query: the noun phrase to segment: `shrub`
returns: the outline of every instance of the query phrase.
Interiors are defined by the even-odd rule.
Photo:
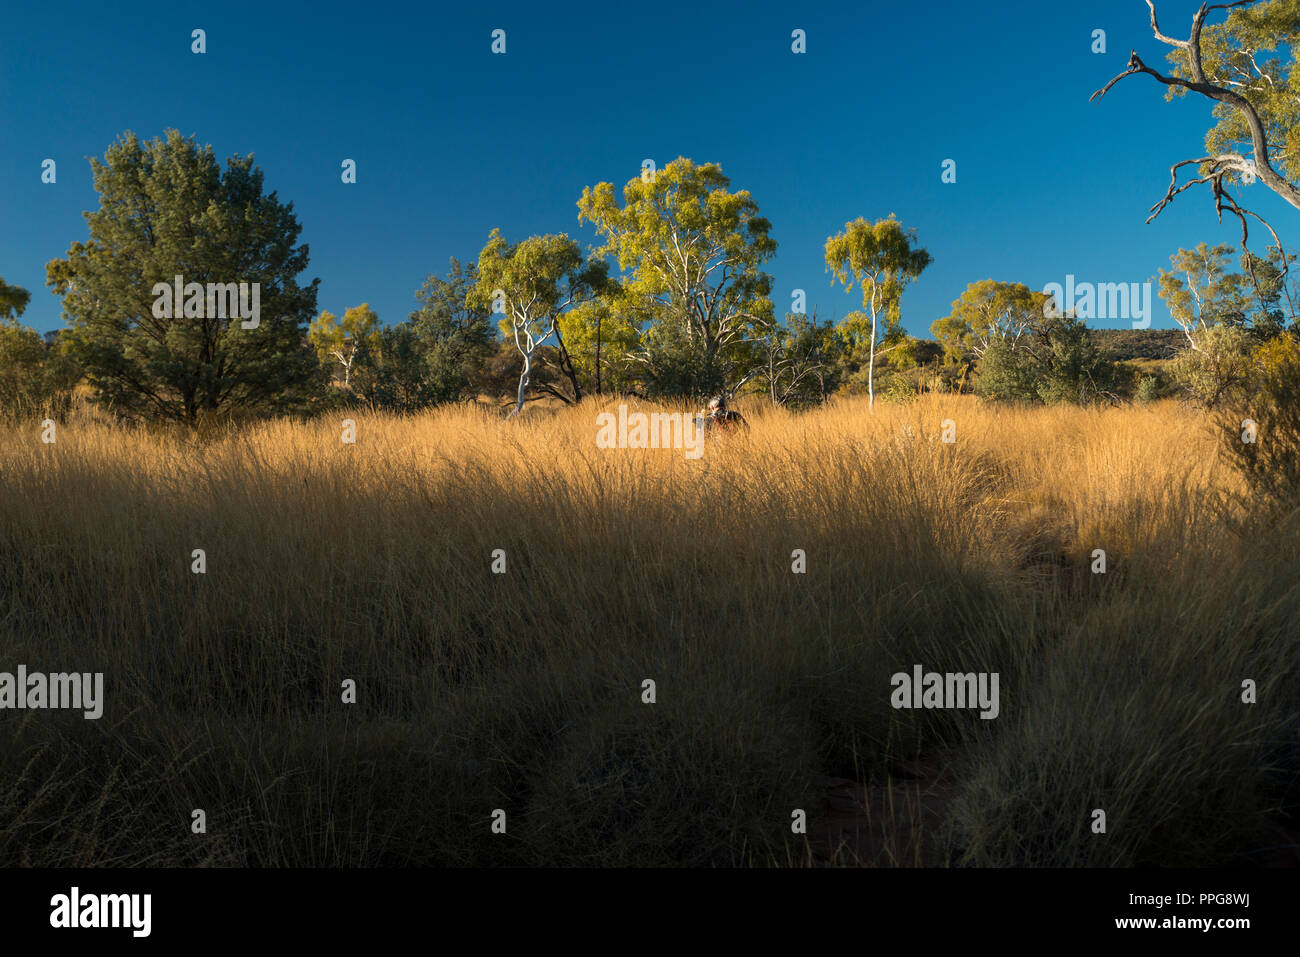
[[[1245,330],[1237,326],[1213,326],[1196,333],[1194,347],[1183,350],[1170,364],[1170,370],[1176,382],[1185,394],[1195,402],[1208,408],[1215,408],[1231,398],[1239,395],[1250,374],[1250,336]]]
[[[1249,370],[1248,386],[1251,396],[1246,405],[1247,415],[1242,418],[1225,413],[1222,422],[1223,447],[1248,484],[1266,510],[1295,504],[1300,494],[1300,342],[1292,335],[1284,335],[1260,345],[1254,352]],[[1246,419],[1254,423],[1254,435],[1250,433]]]
[[[1037,387],[1038,378],[1033,359],[1027,353],[1018,351],[1003,341],[999,340],[990,344],[979,361],[975,381],[976,392],[984,397],[1000,401],[1033,401],[1038,398]]]
[[[35,418],[43,415],[65,413],[70,402],[72,390],[79,376],[73,363],[60,352],[57,347],[43,340],[36,331],[7,320],[0,320],[0,415],[10,418]]]
[[[1087,403],[1112,388],[1115,375],[1113,363],[1103,355],[1091,338],[1085,325],[1071,316],[1046,320],[1041,326],[1025,333],[1013,343],[1005,339],[993,340],[980,359],[976,382],[976,391],[988,398],[1006,401],[1040,401],[1047,404],[1062,402]]]

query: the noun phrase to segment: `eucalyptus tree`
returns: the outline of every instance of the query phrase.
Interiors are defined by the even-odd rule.
[[[550,340],[554,340],[564,366],[567,352],[559,322],[562,315],[590,301],[603,287],[607,277],[607,264],[598,260],[586,260],[579,245],[565,234],[535,236],[511,245],[497,228],[493,230],[477,261],[478,284],[469,292],[468,301],[472,307],[485,307],[502,316],[501,326],[508,338],[512,338],[523,359],[513,417],[523,409],[538,350]],[[566,363],[577,401],[582,398],[581,387],[571,362]]]
[[[868,383],[869,407],[874,407],[874,370],[876,349],[882,335],[896,334],[901,331],[901,297],[906,284],[915,280],[932,261],[931,254],[915,245],[915,231],[903,227],[892,214],[887,218],[871,222],[861,217],[846,224],[842,232],[826,240],[825,261],[833,276],[832,283],[838,281],[851,291],[856,283],[862,290],[864,314],[848,319],[849,332],[854,340],[868,339]]]
[[[672,371],[661,368],[665,355],[691,367],[682,387],[696,393],[729,391],[758,364],[761,351],[755,344],[772,319],[771,278],[761,268],[775,253],[776,243],[769,235],[771,227],[748,190],[731,191],[731,182],[716,163],[697,164],[681,156],[664,167],[629,180],[623,188],[620,206],[613,183],[604,182],[585,188],[578,203],[580,221],[591,222],[605,241],[597,253],[614,256],[623,275],[623,294],[631,300],[651,306],[652,319],[637,359],[661,379]]]

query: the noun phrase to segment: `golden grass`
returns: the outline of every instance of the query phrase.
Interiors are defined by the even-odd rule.
[[[828,855],[789,829],[793,807],[821,814],[824,773],[889,788],[902,767],[943,758],[945,823],[926,837],[942,862],[986,864],[1221,863],[1273,842],[1296,771],[1297,553],[1294,523],[1239,533],[1230,501],[1242,491],[1203,420],[1171,403],[1104,409],[1003,407],[938,395],[902,405],[846,399],[802,416],[742,402],[752,427],[690,459],[680,451],[597,449],[595,416],[617,399],[502,420],[481,407],[447,408],[408,418],[354,413],[356,444],[341,443],[342,418],[265,422],[200,441],[168,431],[125,429],[81,413],[44,445],[34,423],[0,435],[0,669],[105,671],[109,702],[99,723],[48,712],[0,712],[11,740],[0,770],[0,856],[33,864],[810,863]],[[889,675],[918,663],[933,671],[999,671],[1003,713],[991,722],[967,712],[893,710]],[[190,834],[191,809],[208,811],[209,834]],[[1259,705],[1240,703],[1242,679],[1259,682]],[[492,809],[508,811],[507,835],[489,832]],[[1090,812],[1107,809],[1108,834],[1090,833]],[[830,855],[838,863],[879,858],[870,850]],[[340,703],[340,683],[357,681],[357,704]],[[657,704],[640,703],[644,678],[657,681]],[[807,574],[791,574],[792,550],[806,550]],[[191,573],[192,549],[206,551],[207,574]],[[493,550],[506,550],[507,574],[491,574]],[[1096,548],[1107,551],[1106,575],[1089,571]],[[943,421],[955,423],[956,443],[941,442]]]

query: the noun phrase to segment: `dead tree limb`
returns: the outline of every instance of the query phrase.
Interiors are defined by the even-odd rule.
[[[1150,26],[1155,39],[1187,53],[1189,77],[1168,76],[1146,65],[1135,50],[1131,51],[1127,68],[1090,96],[1090,102],[1103,98],[1121,80],[1134,74],[1147,74],[1166,86],[1182,88],[1233,107],[1242,114],[1250,131],[1253,151],[1251,161],[1234,152],[1183,160],[1170,167],[1171,181],[1164,197],[1152,207],[1146,222],[1150,223],[1180,194],[1192,186],[1206,184],[1211,186],[1219,222],[1225,209],[1239,218],[1242,226],[1241,248],[1245,254],[1252,280],[1258,290],[1252,256],[1247,247],[1249,231],[1247,216],[1256,219],[1269,231],[1279,251],[1281,277],[1288,273],[1287,258],[1275,229],[1257,213],[1243,207],[1227,192],[1223,179],[1226,173],[1235,172],[1258,179],[1296,209],[1300,209],[1300,188],[1283,177],[1272,166],[1264,124],[1252,103],[1236,91],[1210,82],[1203,69],[1201,37],[1206,17],[1212,11],[1253,5],[1261,0],[1244,0],[1223,4],[1203,4],[1194,16],[1188,40],[1179,40],[1166,35],[1160,30],[1154,0],[1146,0],[1150,13]],[[1199,177],[1180,184],[1178,180],[1180,168],[1196,164],[1201,172]]]

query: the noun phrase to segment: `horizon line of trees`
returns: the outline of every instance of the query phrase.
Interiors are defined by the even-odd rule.
[[[91,165],[101,205],[87,215],[90,237],[47,265],[47,283],[62,299],[66,328],[43,337],[17,323],[31,295],[0,280],[0,408],[60,410],[78,381],[88,383],[95,400],[125,419],[173,421],[193,428],[203,420],[319,410],[358,403],[399,412],[513,392],[512,415],[541,395],[572,404],[589,395],[624,394],[664,400],[755,392],[779,406],[802,409],[845,391],[898,398],[926,391],[970,391],[1003,401],[1088,402],[1180,392],[1209,407],[1220,404],[1249,380],[1252,349],[1295,328],[1294,291],[1286,282],[1292,253],[1245,254],[1234,272],[1228,245],[1177,251],[1158,288],[1186,341],[1164,382],[1134,381],[1084,323],[1023,284],[983,280],[971,283],[924,340],[907,335],[902,326],[901,296],[933,260],[896,217],[852,220],[825,242],[825,262],[832,282],[861,291],[862,307],[835,323],[805,313],[803,290],[778,320],[765,265],[777,251],[769,223],[748,191],[734,189],[718,165],[681,158],[629,180],[619,192],[607,181],[583,189],[578,220],[594,225],[600,241],[587,251],[563,232],[511,242],[494,228],[475,262],[452,260],[444,276],[429,276],[415,295],[417,307],[401,322],[385,326],[366,302],[336,314],[317,310],[318,279],[299,284],[310,254],[291,204],[263,191],[263,175],[248,157],[233,157],[222,170],[210,148],[173,130],[146,143],[128,131]],[[262,313],[253,324],[207,314],[200,295],[160,312],[153,303],[153,285],[179,274],[190,284],[259,283]]]

